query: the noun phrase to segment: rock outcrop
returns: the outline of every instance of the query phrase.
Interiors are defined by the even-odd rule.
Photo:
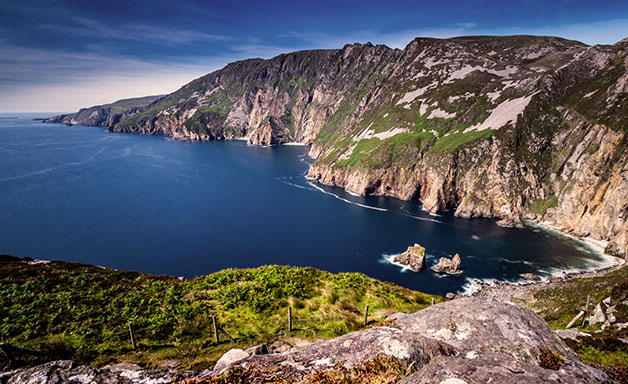
[[[608,252],[625,257],[628,251],[628,109],[628,42],[624,40],[612,46],[589,46],[555,37],[510,36],[506,37],[463,37],[451,39],[415,39],[402,50],[368,44],[352,44],[337,50],[300,51],[271,58],[240,61],[195,80],[175,92],[148,105],[125,111],[123,115],[102,109],[54,118],[50,121],[104,125],[113,131],[169,135],[182,140],[214,140],[246,138],[251,145],[270,145],[294,141],[312,145],[310,155],[317,158],[307,175],[325,184],[339,186],[359,195],[373,194],[420,200],[427,211],[455,210],[456,216],[498,218],[501,225],[520,227],[524,221],[540,223],[577,236],[600,240]]]
[[[405,266],[409,268],[414,272],[418,272],[424,267],[425,255],[425,248],[416,243],[412,246],[409,246],[406,251],[400,254],[393,257],[392,260],[395,263]]]
[[[489,382],[494,383],[589,383],[610,382],[603,373],[583,364],[578,358],[542,319],[526,308],[513,304],[477,298],[464,298],[439,304],[409,315],[397,314],[393,325],[373,328],[348,334],[333,340],[316,343],[306,347],[279,354],[251,356],[237,362],[238,366],[264,374],[267,369],[276,373],[276,367],[281,367],[280,378],[292,382],[297,382],[313,372],[332,369],[339,364],[349,369],[378,356],[384,355],[412,365],[415,372],[404,379],[402,383],[441,383],[447,380],[469,383]],[[551,351],[550,356],[555,356],[559,366],[556,370],[543,367],[547,362],[542,357]]]
[[[457,252],[452,259],[444,258],[446,257],[441,257],[436,265],[432,266],[432,270],[440,273],[453,274],[459,274],[463,272],[460,270],[461,258]]]
[[[195,378],[201,379],[222,373],[230,366],[241,366],[249,376],[261,379],[272,377],[277,382],[298,382],[312,374],[343,368],[356,367],[378,357],[391,359],[410,367],[402,383],[551,383],[611,383],[605,374],[584,364],[541,318],[528,309],[511,303],[479,298],[462,298],[432,306],[416,313],[393,315],[388,325],[375,327],[351,333],[332,340],[320,342],[281,353],[256,355],[243,351],[236,351],[215,370],[204,374],[196,374]],[[182,378],[190,378],[190,372],[156,371],[140,370],[135,366],[97,369],[62,361],[27,369],[13,371],[0,374],[0,384],[49,384],[61,382],[86,383],[163,383]]]
[[[122,363],[109,366],[100,369],[77,364],[71,361],[65,360],[61,361],[54,361],[31,368],[4,372],[0,372],[0,384],[58,384],[62,383],[81,384],[168,384],[193,377],[194,372],[190,371],[160,370],[145,370],[134,364]]]
[[[52,123],[63,123],[69,125],[74,125],[99,126],[111,128],[122,121],[142,111],[153,103],[159,102],[166,95],[159,95],[155,96],[149,96],[130,99],[119,100],[114,103],[84,108],[75,113],[55,116],[44,121]]]

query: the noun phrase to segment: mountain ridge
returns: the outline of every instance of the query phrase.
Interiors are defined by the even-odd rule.
[[[626,144],[628,125],[628,42],[623,40],[611,46],[591,46],[555,37],[518,36],[474,37],[444,39],[416,38],[402,50],[374,44],[346,44],[342,49],[302,51],[280,55],[268,60],[254,59],[236,62],[190,82],[177,91],[141,108],[100,123],[113,131],[171,135],[176,139],[199,141],[246,138],[251,146],[297,142],[311,145],[310,155],[316,159],[307,175],[323,184],[339,186],[358,194],[376,194],[421,201],[425,209],[433,214],[448,209],[463,217],[489,217],[499,219],[502,225],[520,225],[524,220],[549,226],[573,235],[602,241],[607,252],[620,256],[627,256],[628,172]],[[57,122],[78,121],[73,114],[50,119]]]

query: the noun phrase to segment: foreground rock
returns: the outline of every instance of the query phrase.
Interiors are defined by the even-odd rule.
[[[545,321],[528,309],[514,304],[476,297],[469,297],[439,304],[413,314],[398,314],[391,316],[391,324],[351,333],[332,340],[316,343],[281,353],[249,356],[229,364],[223,364],[215,370],[195,377],[200,379],[216,376],[229,367],[239,366],[245,369],[246,377],[262,382],[267,379],[276,382],[299,382],[329,372],[363,366],[376,359],[398,362],[409,375],[399,382],[404,383],[611,383],[606,374],[584,364],[554,332]],[[0,384],[30,383],[47,384],[64,382],[85,383],[164,383],[174,379],[175,372],[167,371],[96,369],[77,365],[71,362],[64,361],[49,363],[38,367],[0,374]],[[180,372],[181,377],[189,378],[189,372]]]
[[[408,247],[406,251],[400,254],[393,257],[392,261],[397,264],[405,266],[416,272],[420,271],[424,267],[425,253],[425,248],[415,243],[414,246]]]
[[[433,270],[440,273],[453,274],[459,274],[462,272],[460,269],[461,260],[459,255],[457,252],[452,259],[448,259],[443,257],[440,258],[438,264],[432,267],[432,271]]]
[[[351,368],[382,355],[412,366],[414,373],[404,379],[402,383],[440,383],[444,382],[471,383],[489,382],[494,383],[599,383],[611,382],[604,373],[585,365],[556,335],[545,321],[528,309],[513,304],[479,298],[464,298],[436,305],[410,315],[400,314],[392,316],[395,321],[392,326],[376,327],[353,333],[328,341],[316,343],[306,347],[279,354],[251,356],[235,363],[247,370],[257,372],[262,377],[269,372],[277,373],[277,367],[281,367],[279,377],[289,382],[297,382],[318,371],[338,369],[337,363],[346,368]],[[549,366],[558,369],[543,368]]]
[[[169,383],[190,378],[195,373],[191,371],[157,370],[145,370],[134,364],[121,363],[99,369],[81,365],[70,361],[54,361],[36,367],[0,373],[0,384],[53,384],[61,383],[84,384],[156,384]]]

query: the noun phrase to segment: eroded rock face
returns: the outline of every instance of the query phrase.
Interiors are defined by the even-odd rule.
[[[198,141],[246,138],[252,146],[297,142],[312,145],[310,155],[317,158],[307,175],[325,184],[338,186],[361,195],[372,194],[419,200],[430,214],[451,208],[459,217],[489,217],[499,219],[499,225],[520,227],[524,221],[540,223],[574,235],[603,241],[607,252],[626,257],[628,249],[628,132],[627,128],[628,80],[628,43],[623,41],[611,46],[590,46],[554,37],[509,36],[505,37],[463,37],[451,39],[415,39],[402,50],[368,44],[347,45],[341,49],[293,52],[267,60],[243,60],[190,82],[177,91],[148,105],[117,114],[114,105],[95,107],[49,120],[58,122],[105,125],[114,131],[170,135],[177,139]]]
[[[438,264],[434,265],[431,269],[439,273],[454,274],[459,274],[463,271],[460,270],[461,258],[457,252],[452,259],[450,259],[443,257],[440,258]]]
[[[71,361],[54,361],[36,367],[0,373],[0,383],[5,384],[58,384],[62,383],[81,384],[166,384],[192,377],[195,372],[187,371],[161,370],[145,370],[134,364],[116,364],[100,369],[79,365]]]
[[[392,261],[398,264],[409,267],[412,271],[416,272],[420,271],[424,267],[425,253],[425,248],[415,243],[414,245],[409,247],[406,251],[400,254],[393,257]]]

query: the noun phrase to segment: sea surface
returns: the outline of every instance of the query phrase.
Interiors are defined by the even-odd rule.
[[[333,272],[359,272],[413,289],[439,294],[469,290],[478,282],[493,279],[516,282],[521,280],[520,274],[530,272],[546,276],[568,270],[600,266],[607,261],[581,243],[536,230],[498,227],[493,219],[457,219],[450,211],[434,217],[423,211],[419,202],[380,197],[360,197],[307,180],[305,174],[313,159],[307,156],[308,146],[249,147],[242,141],[195,143],[172,141],[162,136],[110,133],[103,128],[41,123],[32,119],[53,114],[5,115],[0,116],[0,253],[46,260],[65,260],[149,273],[193,277],[232,267],[254,267],[267,264],[309,266]],[[426,269],[417,274],[386,262],[386,256],[402,252],[416,242],[427,248]],[[456,276],[442,276],[428,269],[442,257],[450,257],[456,253],[461,254],[463,274]]]

